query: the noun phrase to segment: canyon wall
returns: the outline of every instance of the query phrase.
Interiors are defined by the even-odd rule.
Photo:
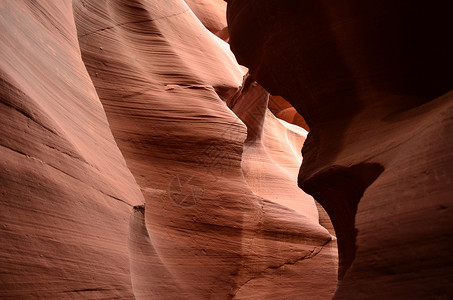
[[[227,10],[231,48],[240,63],[250,68],[251,75],[271,93],[285,98],[300,112],[310,129],[303,151],[304,158],[299,175],[299,186],[321,203],[331,217],[338,238],[339,256],[339,284],[334,299],[449,299],[453,297],[452,271],[453,223],[451,200],[453,192],[453,102],[451,72],[453,68],[452,47],[448,40],[453,24],[449,14],[453,6],[446,1],[437,2],[431,6],[411,1],[370,1],[359,3],[352,1],[268,1],[229,0]]]
[[[307,132],[302,128],[279,119],[268,109],[269,93],[251,78],[244,67],[238,65],[226,42],[229,38],[224,17],[225,5],[222,1],[107,1],[97,0],[43,1],[1,1],[0,6],[0,80],[1,103],[0,162],[1,219],[0,234],[0,298],[31,299],[287,299],[331,299],[336,286],[337,262],[336,239],[329,220],[312,198],[297,186],[298,169],[302,161],[301,151]],[[302,122],[288,104],[280,100],[290,111],[287,121]],[[275,112],[283,110],[277,104]]]
[[[127,240],[130,212],[133,206],[144,202],[141,192],[112,136],[104,110],[81,58],[75,25],[70,2],[58,2],[1,1],[0,6],[1,11],[0,56],[1,95],[0,118],[0,194],[0,254],[1,276],[0,297],[7,299],[82,299],[109,298],[134,299],[131,283]]]

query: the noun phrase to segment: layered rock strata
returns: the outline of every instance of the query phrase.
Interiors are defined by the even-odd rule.
[[[453,25],[448,13],[453,6],[445,1],[434,4],[428,8],[422,3],[407,1],[392,2],[370,1],[359,3],[351,1],[261,1],[229,0],[227,11],[231,47],[239,62],[249,67],[253,77],[273,94],[283,96],[301,113],[311,130],[303,148],[304,159],[299,175],[299,185],[321,203],[330,215],[338,237],[340,259],[339,276],[340,282],[334,299],[448,299],[453,297],[452,282],[453,221],[451,204],[453,172],[452,114],[453,104],[451,73],[453,62],[451,58],[452,46],[447,37]]]
[[[245,69],[239,66],[225,41],[225,19],[216,19],[226,7],[218,1],[42,1],[12,1],[0,3],[1,94],[0,173],[1,206],[0,261],[2,268],[0,297],[30,299],[282,299],[289,298],[330,299],[336,286],[336,245],[327,220],[319,217],[315,201],[296,186],[297,170],[302,159],[300,149],[306,134],[303,129],[275,118],[267,108],[269,94],[252,80],[243,80]]]
[[[0,297],[7,299],[134,299],[131,281],[127,240],[130,212],[133,206],[144,203],[142,194],[112,136],[106,116],[91,80],[80,57],[79,45],[70,2],[40,1],[1,1],[0,6],[1,11],[0,56],[0,223]]]
[[[270,190],[260,196],[253,193],[255,185],[243,179],[241,165],[244,141],[250,139],[258,130],[246,126],[227,106],[251,103],[256,95],[262,101],[257,116],[263,122],[266,110],[268,94],[265,90],[244,88],[243,72],[228,49],[227,44],[206,30],[184,1],[127,1],[85,1],[74,6],[75,16],[83,58],[108,116],[113,134],[144,194],[146,206],[137,210],[131,222],[143,224],[144,238],[131,230],[130,236],[141,244],[137,253],[131,252],[132,262],[140,272],[131,274],[137,298],[187,299],[228,298],[247,299],[285,297],[289,294],[322,298],[330,297],[335,285],[335,253],[329,243],[333,237],[319,224],[317,210],[312,199],[297,188],[293,166],[291,175],[286,177],[303,197],[298,204],[291,205],[295,196],[280,202],[268,197]],[[269,158],[263,157],[254,161],[249,168],[266,170],[275,166]],[[263,179],[255,176],[261,185],[278,188],[282,180]],[[310,272],[311,276],[297,279],[305,282],[295,285],[292,273]],[[296,145],[300,147],[303,136],[298,136]],[[285,134],[289,130],[280,125],[279,130]],[[294,141],[284,141],[292,146]]]

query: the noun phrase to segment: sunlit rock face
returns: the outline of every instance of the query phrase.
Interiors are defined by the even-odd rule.
[[[269,108],[275,116],[290,123],[297,125],[307,130],[309,130],[308,126],[303,118],[292,105],[280,96],[275,96],[271,95],[269,99]]]
[[[304,159],[299,174],[299,185],[321,203],[330,215],[337,234],[340,258],[339,267],[339,284],[334,299],[450,299],[453,295],[451,277],[453,266],[451,254],[453,249],[451,197],[453,193],[453,117],[453,86],[450,74],[453,67],[452,46],[448,39],[453,22],[448,15],[453,6],[447,1],[429,6],[411,1],[388,2],[370,1],[360,3],[349,1],[263,1],[229,0],[227,10],[231,48],[240,63],[250,68],[251,75],[272,94],[284,97],[301,113],[311,130],[303,148]]]
[[[131,231],[131,245],[147,241],[145,256],[141,250],[131,252],[133,265],[132,280],[137,297],[146,299],[150,297],[203,299],[211,297],[222,299],[232,298],[279,297],[290,294],[329,297],[335,287],[335,252],[329,243],[332,239],[328,231],[319,225],[317,209],[312,198],[297,188],[297,166],[301,160],[299,153],[304,137],[302,129],[292,131],[278,122],[274,124],[277,138],[291,137],[268,146],[275,158],[271,160],[265,152],[248,157],[249,143],[262,129],[267,110],[268,93],[258,86],[246,85],[243,71],[237,64],[226,43],[207,30],[183,1],[117,2],[84,1],[84,5],[75,5],[74,10],[82,56],[108,116],[113,134],[145,197],[147,207],[133,216],[145,227],[145,238]],[[292,272],[299,274],[306,272],[311,276],[293,276]],[[266,186],[267,190],[260,193],[260,186]],[[248,124],[246,112],[253,118]],[[167,276],[162,277],[161,267]]]
[[[179,0],[118,1],[96,0],[40,1],[4,1],[0,3],[0,115],[0,205],[0,265],[2,269],[0,298],[21,299],[331,299],[337,284],[337,257],[336,240],[329,219],[312,198],[296,185],[302,156],[300,151],[308,132],[295,124],[304,120],[282,100],[278,106],[269,104],[270,94],[249,76],[246,69],[238,64],[227,43],[229,37],[224,14],[227,5],[223,1]],[[277,114],[287,108],[285,120],[277,119],[268,107]]]
[[[185,2],[203,25],[210,31],[222,39],[228,41],[229,37],[226,19],[226,2],[223,0],[186,0]]]
[[[91,299],[110,298],[133,299],[127,238],[129,227],[129,217],[133,206],[144,203],[142,194],[113,138],[105,113],[92,82],[80,57],[80,50],[70,1],[1,1],[0,6],[0,96],[0,267],[0,299]]]

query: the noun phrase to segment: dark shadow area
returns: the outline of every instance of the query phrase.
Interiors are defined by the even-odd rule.
[[[352,263],[355,257],[356,247],[355,242],[357,231],[355,227],[355,216],[357,211],[357,207],[365,191],[379,176],[385,168],[379,164],[373,163],[363,163],[349,167],[333,167],[314,176],[301,184],[302,189],[313,196],[324,208],[328,213],[334,227],[338,240],[339,262],[339,269],[338,278],[341,280]]]

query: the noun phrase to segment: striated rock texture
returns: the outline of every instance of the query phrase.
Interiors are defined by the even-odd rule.
[[[280,96],[275,96],[271,95],[269,99],[269,105],[268,103],[269,108],[275,116],[290,123],[297,125],[307,130],[309,130],[308,126],[303,118],[292,105]]]
[[[289,295],[322,299],[331,297],[336,283],[335,254],[331,245],[332,238],[328,231],[319,224],[317,211],[313,199],[297,188],[294,164],[299,164],[301,158],[292,153],[295,163],[283,165],[288,159],[283,155],[293,147],[301,147],[303,136],[293,133],[277,122],[279,133],[290,136],[281,150],[275,145],[273,155],[283,157],[277,162],[263,154],[261,158],[242,155],[243,148],[263,127],[268,95],[262,88],[245,87],[243,72],[237,64],[226,43],[208,31],[183,1],[84,1],[73,3],[82,56],[108,116],[112,131],[121,150],[145,197],[146,206],[135,211],[131,218],[130,244],[132,282],[137,299],[157,298],[162,299],[268,299],[285,298]],[[238,117],[250,110],[245,106],[256,99],[252,106],[257,108],[257,125],[253,121],[247,128]],[[300,194],[299,204],[294,201],[297,196],[287,192],[277,199],[282,181]],[[250,169],[250,177],[243,178],[241,159],[247,173]],[[311,276],[293,276],[306,273]],[[276,167],[282,171],[272,173]],[[266,184],[268,189],[259,189]]]
[[[131,281],[127,239],[131,206],[143,203],[143,197],[114,140],[104,111],[91,80],[80,57],[80,51],[70,2],[54,1],[1,1],[0,6],[0,51],[0,259],[0,299],[134,299]]]
[[[0,267],[0,298],[15,299],[331,299],[337,283],[337,260],[336,239],[329,220],[312,198],[297,186],[298,169],[302,160],[300,150],[307,134],[304,129],[276,118],[268,108],[269,93],[256,83],[236,61],[229,49],[224,3],[219,1],[147,0],[121,0],[27,1],[0,1],[0,128]],[[295,123],[295,111],[287,120]]]
[[[226,19],[226,2],[223,0],[185,0],[186,4],[190,7],[191,11],[192,11],[207,29],[222,39],[228,41],[229,37]]]
[[[451,75],[453,46],[448,40],[453,24],[449,14],[453,7],[448,1],[441,1],[427,7],[424,3],[409,1],[390,2],[386,1],[283,1],[229,0],[227,11],[231,47],[239,62],[249,67],[253,77],[273,94],[282,96],[300,112],[311,130],[303,148],[304,159],[299,175],[299,185],[321,203],[331,217],[338,239],[340,259],[339,266],[339,284],[334,299],[453,299],[453,217],[451,200],[453,193],[453,100]]]

